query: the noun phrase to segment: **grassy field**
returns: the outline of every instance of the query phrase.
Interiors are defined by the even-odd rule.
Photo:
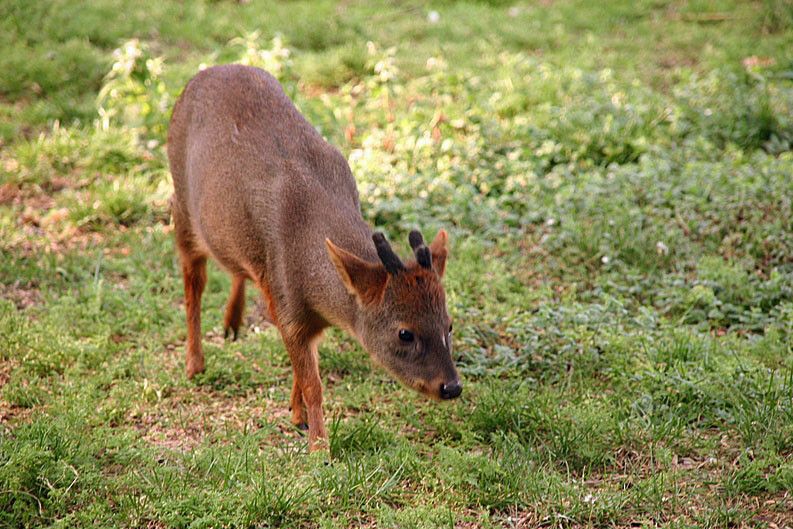
[[[785,0],[458,2],[308,2],[4,0],[0,13],[0,527],[446,527],[793,527],[793,7]],[[189,382],[183,370],[184,320],[181,282],[166,205],[172,189],[163,145],[171,106],[184,84],[202,66],[226,61],[260,65],[277,75],[304,115],[347,156],[361,190],[364,216],[407,250],[406,231],[419,225],[430,238],[440,226],[451,234],[452,254],[445,280],[464,395],[453,403],[435,404],[394,383],[343,333],[332,331],[320,349],[330,441],[329,454],[307,454],[305,438],[288,423],[291,368],[276,331],[262,321],[253,291],[241,341],[223,343],[222,310],[231,281],[212,264],[203,311],[207,371]]]

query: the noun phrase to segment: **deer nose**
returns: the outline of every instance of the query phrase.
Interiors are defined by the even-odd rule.
[[[445,400],[457,398],[462,392],[462,387],[459,381],[455,381],[449,384],[441,384],[440,393],[441,398]]]

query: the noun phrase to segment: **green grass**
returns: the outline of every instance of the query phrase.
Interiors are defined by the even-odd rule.
[[[793,524],[793,58],[793,11],[786,1],[592,2],[289,3],[76,1],[5,2],[0,8],[0,392],[0,527],[713,527],[784,527]],[[164,145],[170,106],[200,65],[236,60],[274,71],[306,117],[347,156],[360,187],[364,216],[405,250],[408,229],[449,229],[453,251],[445,280],[464,395],[455,403],[429,403],[385,375],[347,335],[332,330],[320,349],[330,453],[308,455],[305,438],[288,424],[291,369],[278,335],[259,318],[253,291],[241,340],[223,344],[221,319],[230,279],[212,265],[203,307],[207,371],[191,382],[184,377],[182,289],[167,207],[171,190]]]

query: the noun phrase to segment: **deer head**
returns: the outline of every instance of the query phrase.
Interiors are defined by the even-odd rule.
[[[448,252],[446,231],[440,230],[430,245],[426,246],[420,232],[413,230],[408,237],[415,258],[404,264],[381,233],[375,233],[372,237],[380,262],[372,263],[334,245],[330,240],[326,240],[329,256],[348,292],[355,297],[359,310],[356,332],[364,348],[391,373],[407,385],[433,398],[450,399],[458,397],[462,389],[452,358],[452,324],[446,307],[445,294],[442,283]]]

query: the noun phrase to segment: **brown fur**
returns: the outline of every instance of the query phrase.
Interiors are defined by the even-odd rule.
[[[372,232],[361,217],[357,188],[345,159],[303,118],[273,77],[259,69],[230,64],[204,70],[189,82],[174,109],[169,130],[168,153],[174,184],[172,211],[184,279],[188,333],[187,346],[187,375],[191,377],[204,369],[200,322],[200,300],[206,281],[206,258],[211,257],[232,274],[233,285],[224,320],[225,330],[236,338],[244,310],[246,280],[252,280],[263,294],[270,318],[282,335],[295,372],[291,398],[293,423],[308,424],[310,447],[315,450],[326,443],[317,349],[324,328],[337,324],[355,336],[376,360],[410,386],[438,399],[449,385],[460,386],[451,358],[450,327],[441,280],[447,257],[447,235],[442,229],[430,245],[432,268],[424,268],[412,261],[397,271],[386,272],[372,241]],[[415,341],[407,344],[398,335],[403,328],[415,333]]]

